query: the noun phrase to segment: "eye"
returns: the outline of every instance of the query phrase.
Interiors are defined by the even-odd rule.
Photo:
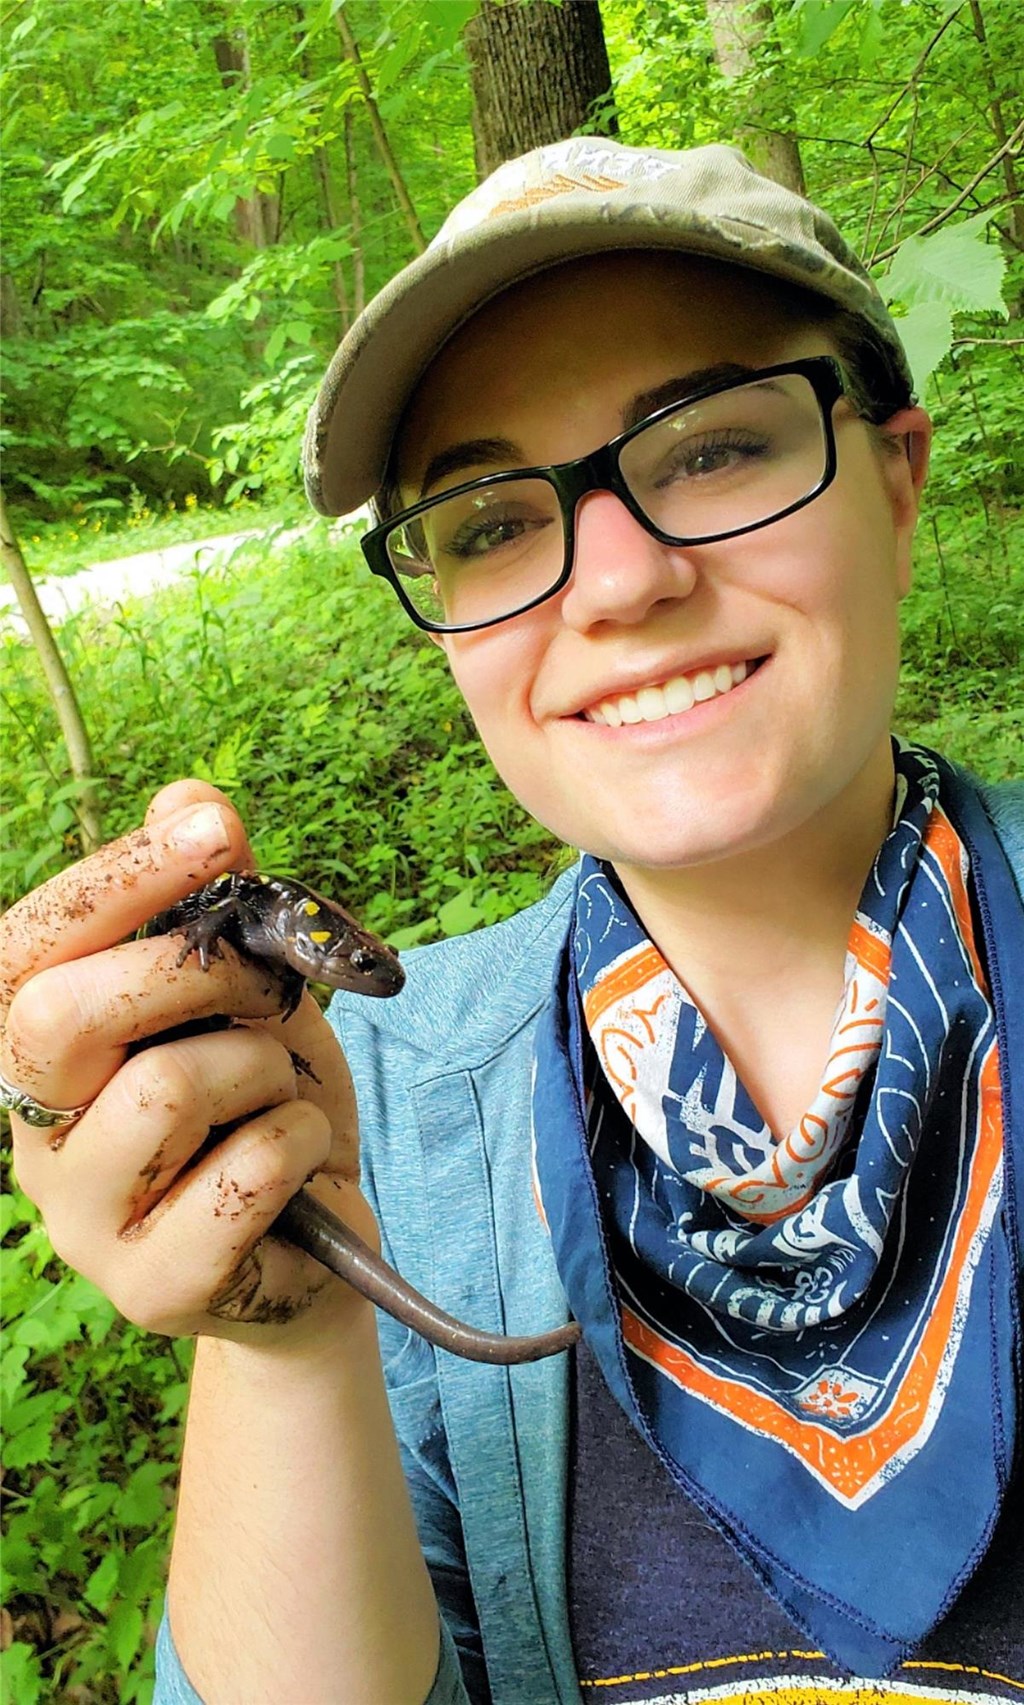
[[[362,971],[372,971],[376,965],[376,956],[372,951],[366,948],[360,947],[354,950],[350,957],[350,963],[355,970]]]
[[[518,511],[509,510],[479,516],[463,523],[443,545],[443,553],[450,558],[469,560],[482,557],[525,542],[529,535],[549,525],[546,517],[534,517]]]
[[[676,446],[672,455],[668,457],[652,483],[659,488],[679,479],[699,479],[721,473],[737,471],[766,456],[768,448],[763,439],[737,429],[731,429],[701,435],[698,439],[683,441]]]

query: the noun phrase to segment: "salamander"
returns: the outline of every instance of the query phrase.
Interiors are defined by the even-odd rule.
[[[244,956],[269,966],[281,981],[285,1017],[296,1011],[307,979],[334,988],[385,998],[399,994],[405,978],[396,953],[363,927],[336,902],[291,879],[241,872],[226,874],[155,917],[144,927],[143,934],[179,933],[183,938],[179,965],[194,951],[205,971],[225,939]],[[501,1364],[529,1362],[566,1350],[579,1338],[580,1328],[574,1321],[541,1335],[509,1336],[475,1329],[435,1306],[304,1188],[293,1197],[269,1229],[305,1251],[386,1312],[435,1346],[470,1360]],[[297,1059],[298,1069],[310,1069]]]

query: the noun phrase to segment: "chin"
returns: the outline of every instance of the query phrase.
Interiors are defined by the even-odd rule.
[[[748,852],[775,839],[778,827],[758,816],[753,822],[744,812],[727,820],[709,820],[695,814],[682,821],[659,822],[649,814],[636,813],[629,822],[615,822],[613,816],[599,826],[590,823],[572,825],[563,818],[552,822],[539,818],[563,842],[610,864],[665,871],[709,864]]]
[[[768,762],[754,775],[746,765],[743,776],[733,776],[731,788],[721,774],[715,786],[680,787],[669,809],[653,807],[649,795],[610,798],[580,814],[549,800],[551,810],[534,814],[562,840],[608,862],[662,871],[707,865],[753,853],[786,838],[822,808],[829,789],[812,773],[780,775]]]

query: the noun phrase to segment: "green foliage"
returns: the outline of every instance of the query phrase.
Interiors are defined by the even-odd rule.
[[[232,792],[254,829],[261,864],[340,892],[370,925],[389,934],[414,925],[418,937],[446,933],[440,910],[459,895],[490,922],[540,893],[552,854],[551,842],[500,786],[478,748],[471,721],[435,647],[418,641],[397,603],[368,578],[350,534],[333,541],[326,524],[319,522],[300,544],[272,556],[259,546],[240,546],[227,569],[193,574],[185,585],[119,609],[100,623],[86,613],[64,624],[61,641],[79,692],[103,780],[106,829],[113,836],[139,821],[149,794],[187,768]],[[9,637],[4,642],[5,697],[20,798],[6,817],[0,888],[9,899],[68,859],[73,843],[62,844],[62,817],[40,835],[52,812],[44,806],[66,764],[30,649]]]
[[[987,210],[970,219],[942,226],[930,235],[909,237],[898,247],[891,264],[879,282],[883,295],[897,317],[901,335],[909,357],[918,392],[924,394],[927,382],[952,347],[954,312],[971,310],[1005,319],[1008,313],[1002,295],[1007,263],[997,246],[984,240],[993,213]]]
[[[15,1644],[4,1656],[5,1702],[27,1705],[58,1698],[86,1697],[102,1705],[150,1699],[153,1679],[152,1644],[161,1609],[178,1441],[178,1419],[184,1403],[191,1346],[157,1341],[118,1320],[115,1309],[93,1286],[58,1263],[28,1201],[14,1188],[3,1198],[4,1346],[1,1367],[5,1434],[5,1540],[2,1559],[2,1593],[12,1613]]]
[[[5,50],[5,270],[6,488],[22,526],[90,499],[123,501],[133,484],[155,505],[189,492],[230,502],[241,490],[279,492],[295,484],[294,420],[308,408],[318,375],[346,322],[356,285],[355,248],[371,292],[410,254],[409,239],[328,3],[270,9],[262,0],[231,0],[230,10],[198,0],[165,0],[157,7],[121,0],[87,14],[58,0],[21,0],[0,24]],[[351,0],[347,7],[414,202],[428,231],[441,223],[452,182],[472,182],[469,98],[458,31],[472,8],[454,0],[424,8],[406,0]],[[224,77],[215,55],[218,38],[245,45],[245,68]],[[292,363],[277,407],[259,381],[283,360]],[[345,142],[346,115],[350,126],[358,212],[350,204]]]

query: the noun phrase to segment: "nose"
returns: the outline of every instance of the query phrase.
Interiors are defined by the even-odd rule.
[[[691,552],[682,547],[664,545],[648,532],[615,494],[605,491],[590,491],[578,502],[575,519],[575,549],[573,574],[562,597],[561,614],[567,625],[582,631],[602,621],[636,623],[643,621],[655,604],[688,598],[697,580]]]

